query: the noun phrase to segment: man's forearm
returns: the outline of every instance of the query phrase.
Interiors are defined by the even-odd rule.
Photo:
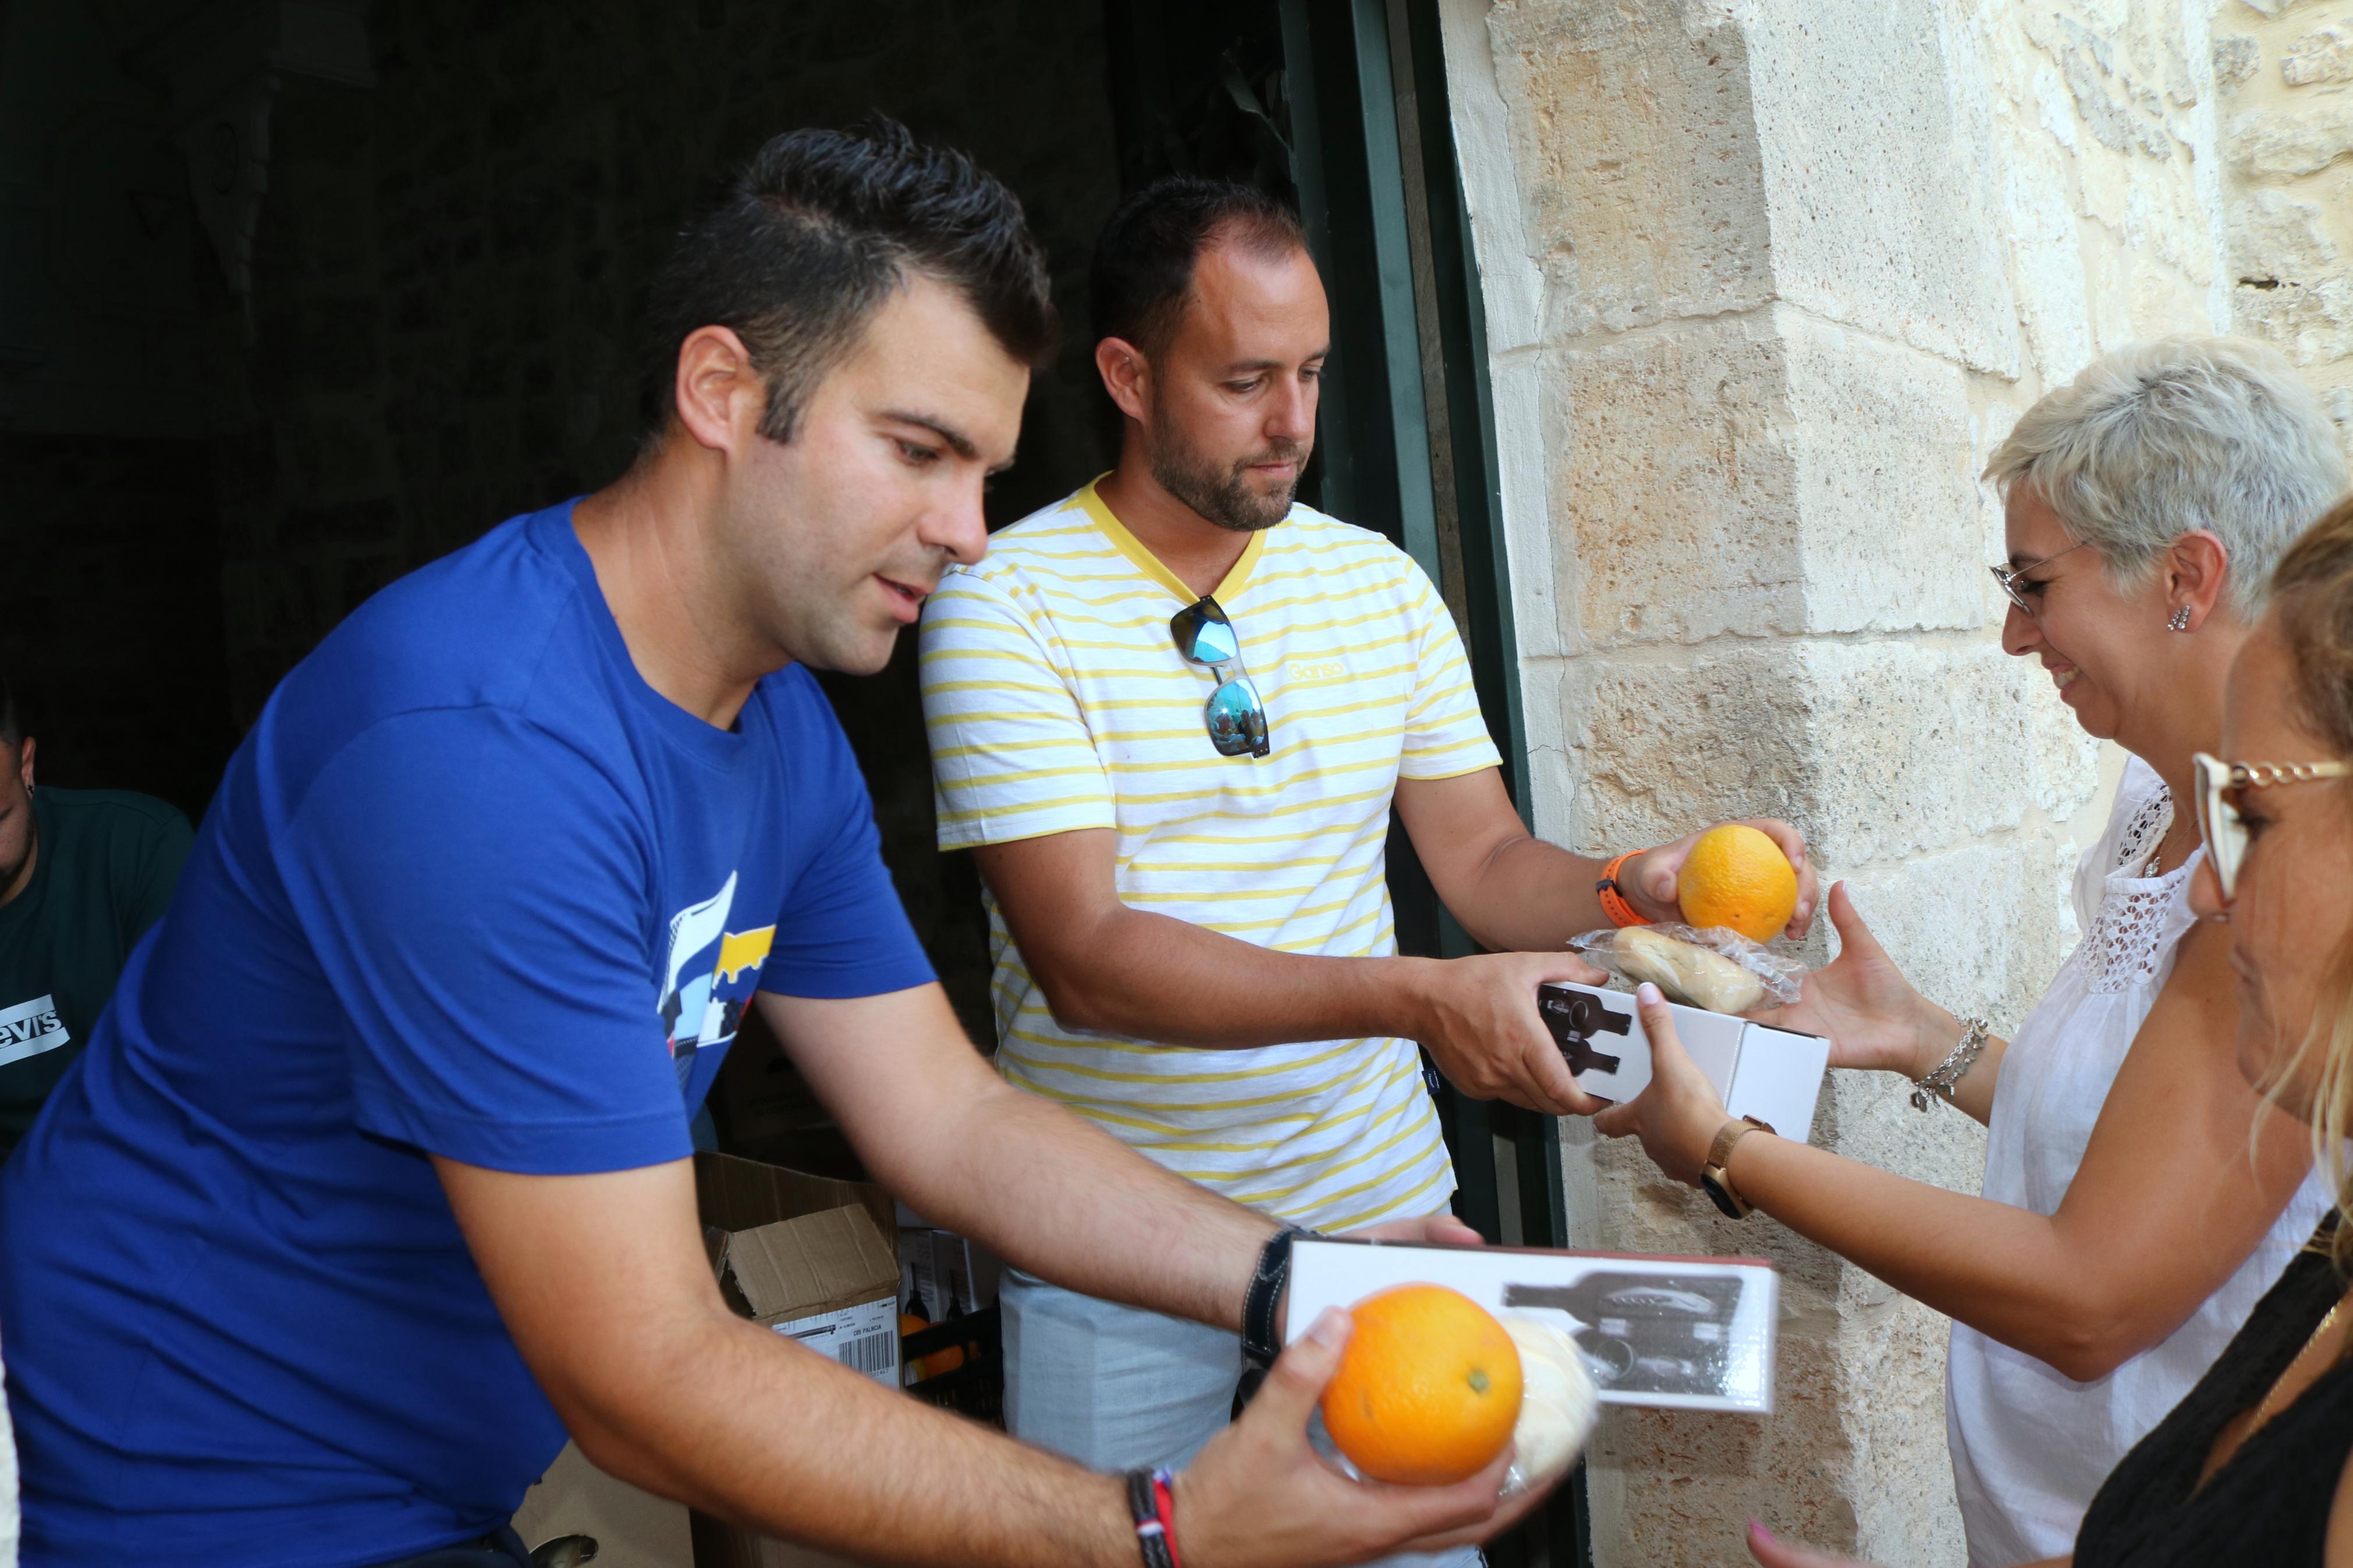
[[[1118,1482],[890,1391],[776,1334],[733,1317],[716,1317],[644,1352],[641,1397],[626,1402],[634,1415],[608,1426],[577,1405],[565,1413],[588,1458],[623,1479],[735,1523],[865,1560],[961,1565],[1054,1563],[1132,1568],[1139,1552]]]
[[[1602,910],[1596,886],[1607,863],[1577,855],[1533,837],[1521,837],[1503,843],[1482,862],[1472,885],[1446,898],[1447,907],[1468,933],[1491,951],[1557,952],[1575,935],[1612,925]]]
[[[1012,1263],[1068,1287],[1231,1329],[1238,1328],[1250,1268],[1273,1223],[1153,1163],[1064,1108],[1003,1081],[964,1038],[937,984],[879,997],[825,1001],[762,994],[761,1005],[813,1088],[833,1113],[874,1178],[931,1221],[984,1241]]]
[[[1175,918],[1122,907],[1099,922],[1086,945],[1086,961],[1040,977],[1059,1022],[1069,1027],[1135,1037],[1161,1044],[1220,1048],[1246,1048],[1305,1041],[1416,1034],[1423,1019],[1423,985],[1431,959],[1345,958],[1286,952],[1261,946]]]
[[[955,1124],[937,1130],[932,1148],[955,1151],[946,1160],[881,1149],[860,1151],[876,1176],[932,1222],[982,1241],[1012,1264],[1070,1289],[1238,1331],[1251,1270],[1274,1223],[1137,1155],[1115,1139],[1045,1099],[992,1079],[989,1091],[966,1101]]]

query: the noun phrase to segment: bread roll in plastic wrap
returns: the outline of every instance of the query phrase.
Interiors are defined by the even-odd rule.
[[[1767,991],[1762,977],[1716,952],[1638,926],[1617,931],[1612,947],[1620,969],[1630,978],[1655,983],[1671,1000],[1720,1013],[1737,1015],[1757,1006]]]

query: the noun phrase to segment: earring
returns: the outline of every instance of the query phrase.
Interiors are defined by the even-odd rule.
[[[2189,628],[2190,611],[2186,605],[2177,609],[2168,622],[2168,629],[2177,632],[2187,632]]]

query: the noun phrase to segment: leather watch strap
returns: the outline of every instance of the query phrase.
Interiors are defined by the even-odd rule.
[[[1314,1234],[1296,1227],[1285,1227],[1268,1239],[1261,1250],[1245,1298],[1241,1341],[1245,1362],[1261,1369],[1271,1365],[1281,1351],[1276,1324],[1276,1309],[1288,1277],[1293,1242],[1296,1237]]]

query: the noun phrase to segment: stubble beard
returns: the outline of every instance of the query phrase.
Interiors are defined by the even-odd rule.
[[[1150,473],[1165,490],[1216,526],[1238,532],[1257,532],[1279,524],[1288,516],[1297,487],[1297,474],[1276,496],[1263,497],[1252,491],[1246,483],[1247,470],[1258,465],[1291,461],[1303,470],[1310,449],[1305,444],[1283,443],[1220,468],[1216,462],[1175,441],[1155,438],[1146,441]]]

